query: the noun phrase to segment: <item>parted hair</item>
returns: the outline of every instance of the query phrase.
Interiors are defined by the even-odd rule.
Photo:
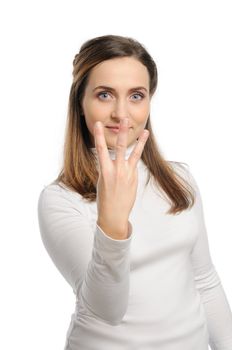
[[[91,69],[103,61],[115,58],[124,57],[132,57],[138,60],[147,68],[149,75],[149,91],[151,98],[157,89],[158,76],[156,63],[143,45],[133,38],[114,35],[105,35],[93,38],[83,43],[79,51],[75,56],[73,62],[73,79],[69,95],[67,117],[64,140],[62,165],[58,176],[55,181],[62,183],[71,190],[78,193],[89,202],[96,201],[96,190],[98,177],[99,175],[96,162],[97,158],[90,148],[95,147],[91,142],[91,138],[86,124],[81,105],[85,89]],[[194,190],[189,181],[177,171],[175,171],[176,167],[172,165],[174,163],[183,167],[182,163],[166,160],[159,149],[153,132],[149,114],[145,129],[149,129],[149,137],[145,144],[141,159],[148,169],[147,185],[150,180],[154,181],[158,187],[164,194],[170,204],[170,208],[166,214],[178,214],[187,209],[192,207],[195,201]]]

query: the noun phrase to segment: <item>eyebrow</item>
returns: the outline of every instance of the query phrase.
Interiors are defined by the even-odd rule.
[[[108,86],[102,85],[100,86],[98,86],[93,89],[94,92],[96,89],[100,89],[100,88],[112,91],[116,92],[114,91],[117,91],[113,88]],[[147,93],[147,89],[145,87],[141,86],[139,86],[129,89],[129,91],[141,90],[145,90]]]

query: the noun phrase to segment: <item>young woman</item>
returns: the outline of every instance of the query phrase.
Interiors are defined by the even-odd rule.
[[[212,350],[232,350],[232,313],[222,285],[210,255],[201,197],[197,183],[188,167],[178,162],[165,160],[157,146],[150,121],[150,103],[157,86],[157,70],[155,62],[144,47],[134,39],[113,35],[107,35],[91,39],[83,44],[73,63],[73,81],[70,93],[65,141],[63,166],[57,179],[43,188],[38,199],[38,214],[41,237],[49,255],[60,272],[72,288],[76,298],[76,305],[66,336],[65,350],[207,350],[209,343]]]

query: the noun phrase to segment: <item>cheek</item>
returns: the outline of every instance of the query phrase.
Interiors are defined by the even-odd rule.
[[[150,105],[147,103],[142,103],[142,104],[134,106],[133,107],[131,110],[132,114],[136,117],[142,121],[142,120],[148,116],[150,109]]]
[[[104,123],[106,112],[105,115],[101,108],[96,104],[92,103],[89,103],[87,108],[85,108],[84,112],[86,124],[88,128],[92,135],[94,134],[94,125],[96,122],[97,121],[101,121]]]
[[[108,111],[107,106],[101,104],[94,100],[88,103],[88,107],[85,109],[86,115],[86,117],[90,120],[94,122],[98,120],[104,120],[104,117],[107,115]]]
[[[134,118],[133,118],[135,122],[139,127],[143,127],[146,123],[149,115],[149,109],[145,109],[144,107],[144,109],[134,114]]]

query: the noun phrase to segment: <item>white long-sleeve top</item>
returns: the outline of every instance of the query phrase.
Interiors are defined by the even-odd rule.
[[[129,238],[122,240],[111,239],[97,224],[97,202],[89,203],[77,193],[69,189],[61,183],[53,182],[43,188],[39,196],[38,205],[39,226],[43,243],[54,264],[72,288],[76,299],[75,308],[66,335],[65,350],[208,350],[208,343],[212,350],[232,350],[232,313],[218,274],[212,261],[210,254],[201,198],[197,183],[189,169],[176,162],[169,163],[193,185],[196,192],[196,201],[193,207],[176,216],[164,213],[170,208],[170,204],[164,198],[155,183],[150,181],[145,187],[148,169],[140,158],[138,165],[138,188],[135,202],[129,217]],[[135,146],[131,144],[126,151],[126,160]],[[115,150],[109,150],[110,158],[115,159]],[[91,149],[96,153],[96,148]]]

